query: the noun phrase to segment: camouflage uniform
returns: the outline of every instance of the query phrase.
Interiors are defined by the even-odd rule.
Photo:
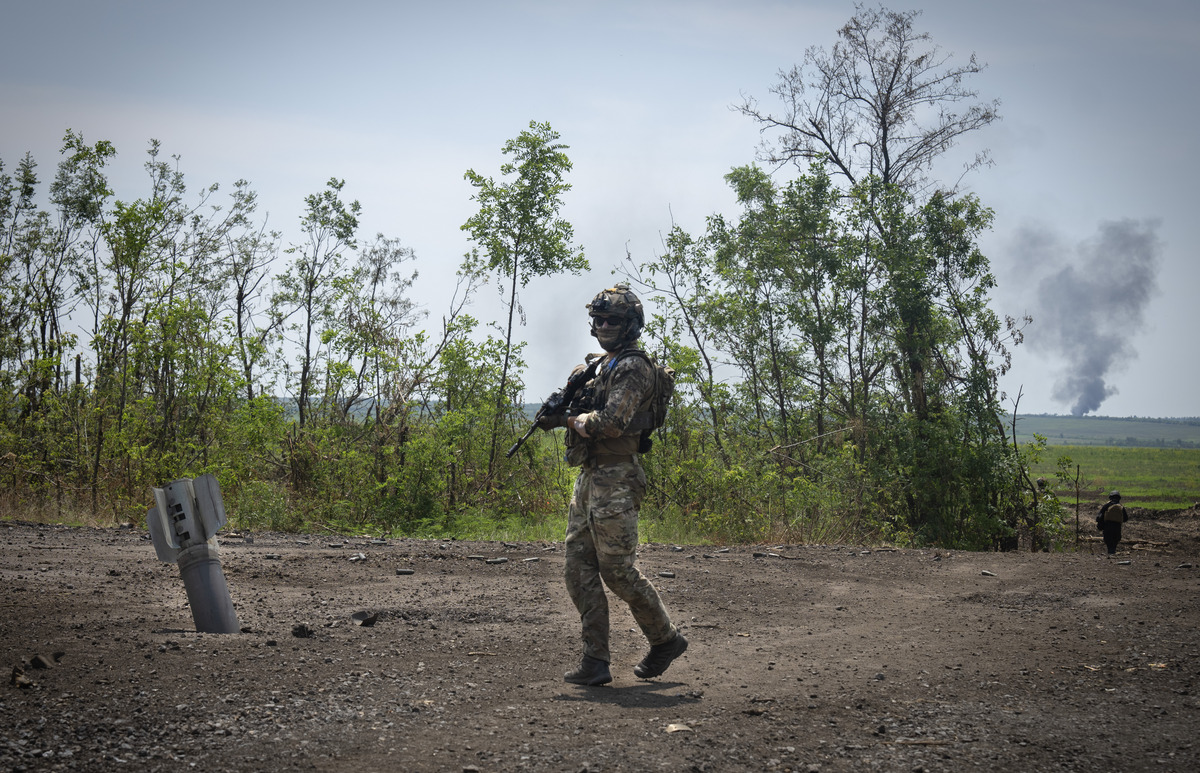
[[[584,655],[610,662],[608,604],[603,584],[629,605],[635,619],[652,646],[671,641],[677,633],[653,585],[635,566],[638,537],[638,511],[648,483],[636,453],[641,432],[627,429],[636,414],[645,409],[653,390],[654,369],[644,356],[605,354],[589,387],[595,388],[595,410],[586,415],[585,424],[589,439],[568,430],[567,462],[581,467],[570,504],[566,537],[566,586],[581,617]]]

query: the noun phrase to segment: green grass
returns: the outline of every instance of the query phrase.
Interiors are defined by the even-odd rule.
[[[1069,445],[1200,449],[1200,419],[1192,418],[1171,419],[1121,418],[1090,416],[1023,415],[1018,413],[1016,428],[1019,442],[1028,442],[1035,433],[1046,438],[1047,442],[1058,446]],[[1011,416],[1005,420],[1005,426],[1011,434]]]
[[[1124,504],[1155,509],[1183,509],[1200,500],[1200,449],[1184,449],[1063,445],[1048,446],[1042,462],[1034,466],[1033,473],[1054,482],[1058,457],[1070,456],[1072,476],[1079,465],[1081,500],[1089,502],[1103,502],[1111,490],[1120,490]],[[1074,501],[1073,486],[1059,488],[1059,496],[1065,501]]]

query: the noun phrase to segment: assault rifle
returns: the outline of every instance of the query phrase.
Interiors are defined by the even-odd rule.
[[[579,413],[579,394],[587,382],[594,378],[596,369],[601,357],[597,356],[589,363],[588,367],[580,369],[573,373],[563,388],[555,391],[542,405],[535,415],[532,425],[528,429],[506,452],[506,458],[511,458],[532,435],[543,418],[572,413]]]

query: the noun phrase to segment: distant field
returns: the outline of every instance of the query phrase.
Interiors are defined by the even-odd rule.
[[[1053,415],[1025,415],[1017,414],[1017,435],[1021,443],[1031,439],[1035,433],[1044,436],[1051,445],[1068,445],[1161,448],[1187,448],[1200,449],[1200,418],[1166,419],[1057,416]],[[1005,423],[1011,434],[1011,416]]]
[[[1156,509],[1185,509],[1200,501],[1200,449],[1050,445],[1047,449],[1044,460],[1033,468],[1033,473],[1055,483],[1060,498],[1066,502],[1074,502],[1074,492],[1057,483],[1055,476],[1057,461],[1062,456],[1070,457],[1072,478],[1078,464],[1082,502],[1096,503],[1106,500],[1108,491],[1119,490],[1125,503],[1132,506]]]

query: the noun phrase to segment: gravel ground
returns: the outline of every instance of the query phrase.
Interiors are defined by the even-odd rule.
[[[0,770],[93,770],[614,771],[1200,771],[1200,606],[1200,512],[1134,512],[1120,554],[1109,559],[1091,534],[1076,553],[974,553],[837,546],[643,547],[639,565],[655,582],[692,646],[661,678],[641,682],[631,672],[646,647],[626,609],[614,600],[613,684],[592,689],[565,684],[560,675],[579,660],[578,619],[562,585],[563,551],[560,544],[363,539],[274,533],[220,534],[222,562],[243,633],[196,634],[177,567],[159,562],[144,532],[0,522],[0,655],[7,679],[0,689]],[[355,612],[374,613],[375,625],[356,625]]]

